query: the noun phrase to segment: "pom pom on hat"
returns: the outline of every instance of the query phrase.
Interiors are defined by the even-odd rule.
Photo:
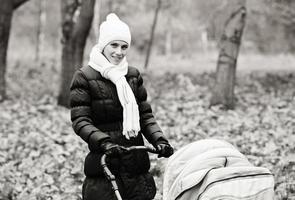
[[[118,40],[125,41],[130,47],[131,39],[131,34],[128,25],[119,19],[119,18],[116,14],[112,13],[111,13],[106,17],[106,21],[103,22],[100,26],[100,30],[98,42],[97,47],[98,45],[98,49],[102,52],[106,45],[110,43],[111,41]]]
[[[106,20],[107,21],[120,20],[118,16],[116,14],[112,13],[111,13],[107,15]]]

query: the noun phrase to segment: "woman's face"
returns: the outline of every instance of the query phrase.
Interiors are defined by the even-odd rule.
[[[118,40],[116,40],[111,42],[104,48],[103,52],[104,56],[108,59],[109,62],[115,65],[118,65],[126,55],[127,53],[128,48],[128,44],[126,42]]]

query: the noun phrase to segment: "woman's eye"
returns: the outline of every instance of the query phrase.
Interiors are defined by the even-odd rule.
[[[123,45],[122,48],[124,50],[125,50],[129,47],[127,45]]]
[[[114,48],[118,47],[118,44],[117,43],[113,43],[110,45]]]

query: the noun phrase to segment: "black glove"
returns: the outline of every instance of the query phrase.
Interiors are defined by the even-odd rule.
[[[101,146],[102,151],[108,156],[117,156],[123,152],[123,150],[119,145],[114,143],[110,141],[106,141],[102,143]]]
[[[171,156],[174,152],[173,148],[168,142],[160,140],[160,141],[157,142],[156,147],[156,148],[158,152],[159,153],[158,158],[163,157],[167,158]]]

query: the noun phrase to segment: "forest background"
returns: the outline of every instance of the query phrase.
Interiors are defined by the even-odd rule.
[[[294,146],[295,136],[294,72],[295,64],[295,15],[292,1],[248,0],[246,5],[247,11],[246,24],[243,34],[240,52],[237,64],[237,77],[235,93],[237,102],[235,110],[225,110],[218,106],[209,107],[210,95],[214,81],[218,52],[218,45],[228,12],[228,5],[233,1],[227,0],[220,1],[208,0],[163,0],[155,30],[155,36],[148,69],[143,68],[157,1],[135,0],[100,1],[99,21],[104,20],[108,12],[115,12],[129,25],[132,33],[131,51],[128,55],[129,64],[137,67],[144,73],[150,101],[157,119],[176,150],[182,146],[199,139],[210,138],[224,139],[235,145],[254,165],[267,167],[274,173],[276,184],[276,199],[295,199],[295,150]],[[86,145],[76,136],[71,128],[68,109],[58,106],[56,102],[59,90],[61,65],[61,9],[59,0],[43,0],[44,4],[42,37],[38,39],[39,1],[30,0],[14,12],[9,43],[6,75],[8,100],[0,104],[0,133],[3,144],[0,148],[0,199],[81,199],[81,186],[83,179],[83,160],[87,150]],[[152,171],[156,178],[158,190],[156,199],[161,199],[162,177],[166,160],[158,160],[152,155]],[[94,27],[99,24],[93,24],[85,47],[84,63],[87,63],[89,51],[97,39]]]

